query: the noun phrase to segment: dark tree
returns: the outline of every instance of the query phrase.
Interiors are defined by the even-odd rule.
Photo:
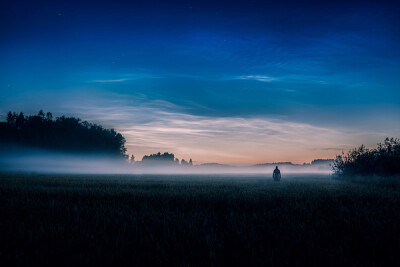
[[[49,120],[52,120],[53,118],[52,113],[51,112],[47,112],[46,114],[46,118]]]
[[[43,110],[40,110],[38,114],[39,117],[44,118],[45,114],[44,114]]]

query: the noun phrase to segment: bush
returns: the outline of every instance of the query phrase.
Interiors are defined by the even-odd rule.
[[[337,156],[333,164],[333,170],[335,174],[342,177],[359,175],[360,176],[370,176],[374,175],[379,176],[389,176],[400,175],[400,140],[396,138],[386,138],[383,143],[379,143],[377,148],[373,149],[369,149],[362,145],[359,147],[349,151],[348,153]]]

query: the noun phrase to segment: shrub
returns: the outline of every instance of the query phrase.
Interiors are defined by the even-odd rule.
[[[400,140],[396,138],[386,138],[383,143],[379,143],[377,148],[373,149],[369,149],[362,145],[359,147],[351,150],[346,154],[342,153],[342,155],[337,156],[333,164],[333,170],[337,176],[352,176],[356,175],[367,176],[375,175],[380,176],[392,176],[400,174]]]

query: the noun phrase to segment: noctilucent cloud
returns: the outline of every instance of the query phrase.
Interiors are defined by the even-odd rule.
[[[371,1],[314,1],[133,1],[6,1],[1,3],[0,57],[0,119],[4,120],[6,112],[10,110],[27,114],[37,113],[39,108],[57,115],[71,115],[117,129],[126,137],[128,152],[140,159],[143,155],[160,151],[173,152],[178,158],[193,159],[195,163],[214,162],[234,164],[247,164],[282,161],[308,162],[316,158],[330,158],[352,147],[364,144],[371,147],[388,136],[400,137],[400,4],[395,2]]]

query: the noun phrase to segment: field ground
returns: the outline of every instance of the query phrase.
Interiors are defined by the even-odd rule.
[[[333,180],[326,176],[309,175],[285,177],[278,183],[267,177],[253,175],[249,176],[135,176],[17,175],[1,174],[0,182],[0,265],[78,265],[89,264],[111,265],[124,264],[149,266],[154,265],[203,265],[331,265],[386,266],[400,264],[400,190],[385,186],[359,184]]]

